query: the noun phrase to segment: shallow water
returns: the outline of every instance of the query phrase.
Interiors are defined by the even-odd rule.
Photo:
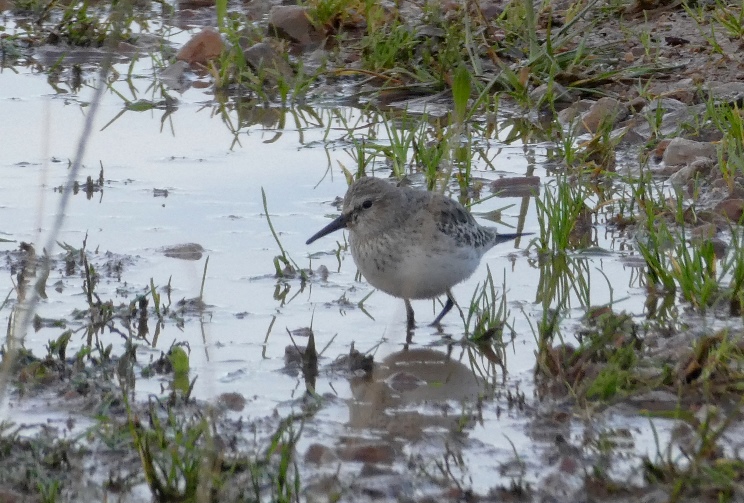
[[[151,278],[159,288],[172,281],[172,301],[199,296],[206,255],[209,260],[204,292],[207,313],[189,318],[181,329],[167,323],[155,349],[139,348],[138,363],[145,364],[176,341],[189,343],[191,376],[198,376],[192,396],[210,402],[221,393],[238,392],[249,402],[239,414],[249,420],[294,410],[305,389],[302,378],[285,373],[284,349],[292,343],[286,331],[312,326],[322,356],[321,367],[351,350],[373,351],[376,362],[405,357],[405,312],[402,301],[377,291],[364,301],[364,311],[356,305],[372,291],[364,281],[355,281],[356,269],[348,252],[335,256],[340,233],[306,247],[305,240],[324,225],[336,210],[330,203],[345,192],[347,182],[339,166],[355,171],[354,151],[341,121],[376,120],[375,114],[342,107],[314,108],[321,122],[299,109],[270,108],[255,114],[265,122],[245,127],[235,136],[229,131],[206,91],[191,89],[179,97],[178,110],[164,119],[164,111],[128,112],[109,124],[123,108],[120,98],[108,91],[101,102],[78,181],[98,177],[103,166],[104,188],[89,199],[82,192],[72,197],[58,241],[80,248],[87,233],[87,250],[98,250],[102,264],[106,251],[125,258],[121,282],[106,277],[96,289],[102,298],[124,303],[148,289]],[[413,456],[436,458],[455,421],[474,407],[471,391],[487,397],[480,411],[481,419],[468,425],[463,454],[474,490],[483,491],[518,478],[533,482],[544,476],[544,457],[555,439],[530,430],[531,409],[510,408],[504,393],[520,391],[532,402],[535,341],[532,329],[542,312],[535,299],[539,273],[534,254],[523,253],[530,242],[522,240],[517,247],[511,243],[488,252],[476,274],[453,290],[464,307],[490,267],[497,287],[504,281],[515,339],[506,349],[506,376],[480,362],[491,373],[485,382],[474,377],[468,353],[457,344],[451,351],[451,376],[461,372],[464,380],[431,396],[399,395],[386,385],[370,390],[344,376],[321,372],[315,390],[328,401],[298,444],[301,452],[313,443],[330,443],[344,432],[369,438],[403,438],[406,445],[396,459]],[[16,250],[20,241],[44,244],[57,211],[60,192],[53,190],[66,182],[69,159],[73,158],[93,90],[86,87],[78,94],[57,95],[41,74],[21,70],[20,74],[0,73],[0,134],[4,144],[0,157],[2,234],[15,242],[0,244],[5,251]],[[611,253],[586,255],[593,306],[615,301],[614,308],[642,316],[645,297],[632,267],[623,260],[630,252],[619,252],[624,241],[600,227],[598,245]],[[489,169],[480,158],[474,159],[474,176],[485,180],[529,174],[541,176],[544,191],[549,180],[544,145],[503,145],[497,137],[477,142],[498,169]],[[45,318],[68,318],[73,309],[86,307],[79,279],[53,270],[49,285],[62,281],[62,292],[48,288],[49,298],[39,305],[38,314]],[[302,267],[328,267],[327,282],[315,276],[303,288],[300,279],[276,280],[272,260],[279,252],[264,215],[260,189],[264,188],[271,220],[288,254]],[[446,355],[448,343],[463,337],[463,323],[455,310],[444,321],[444,336],[425,324],[416,330],[411,348]],[[513,205],[503,213],[504,223],[517,227],[523,198],[491,198],[472,209],[478,214]],[[189,261],[165,257],[162,247],[195,242],[206,248],[201,260]],[[61,329],[45,328],[28,334],[24,344],[37,355],[45,354],[47,341],[60,335]],[[44,422],[21,402],[5,409],[4,415],[20,423]],[[634,420],[632,430],[638,453],[648,446],[650,424],[645,420]],[[137,395],[162,394],[159,377],[138,380]],[[423,300],[413,304],[419,320],[433,319],[440,306]],[[538,232],[534,200],[527,199],[524,231]],[[384,421],[390,417],[411,417],[412,438]],[[582,438],[582,421],[567,421],[563,434],[571,440]],[[500,469],[516,457],[527,465],[520,475]],[[0,275],[0,293],[13,289],[11,274]],[[152,73],[143,59],[134,74],[144,76]],[[82,345],[81,336],[74,336],[69,355]],[[126,95],[129,86],[120,79],[114,86]],[[566,336],[577,320],[564,322]],[[575,316],[584,313],[574,297]],[[388,176],[389,171],[380,166],[376,176]],[[241,119],[230,111],[233,124]],[[126,64],[117,68],[126,75]]]

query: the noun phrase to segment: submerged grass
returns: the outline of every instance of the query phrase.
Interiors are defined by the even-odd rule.
[[[542,253],[564,253],[582,246],[583,237],[591,230],[591,214],[586,202],[589,194],[585,186],[581,181],[567,177],[561,177],[556,179],[552,187],[547,187],[541,199],[536,199],[538,223],[540,228],[538,251]]]
[[[283,421],[271,436],[263,453],[246,454],[216,443],[215,438],[224,427],[233,428],[230,424],[220,424],[211,411],[191,413],[182,409],[151,402],[145,414],[148,420],[145,424],[130,412],[128,424],[131,441],[139,454],[145,479],[156,501],[261,501],[292,502],[299,501],[300,494],[299,475],[294,459],[295,446],[301,430],[296,430],[291,419]],[[228,430],[221,434],[231,434]]]
[[[187,342],[173,344],[168,352],[146,367],[137,364],[137,345],[154,348],[161,330],[168,326],[178,328],[187,313],[204,313],[204,283],[198,298],[180,308],[170,305],[170,285],[165,289],[156,288],[154,281],[130,302],[118,305],[112,300],[105,300],[98,289],[108,274],[100,270],[110,269],[119,274],[110,264],[95,268],[84,245],[80,248],[64,245],[65,253],[60,261],[82,281],[84,309],[76,310],[71,317],[80,321],[80,328],[68,328],[58,320],[38,320],[39,327],[58,328],[60,335],[48,341],[46,356],[40,359],[24,349],[12,355],[3,347],[3,366],[10,369],[10,376],[18,392],[31,398],[50,389],[75,399],[88,396],[89,407],[94,407],[97,423],[77,438],[58,444],[52,437],[21,441],[8,424],[0,433],[0,442],[15,445],[12,449],[0,449],[0,466],[24,468],[31,460],[22,446],[29,441],[35,452],[49,460],[49,450],[59,450],[60,461],[46,469],[37,460],[26,481],[13,470],[0,469],[0,480],[4,485],[25,484],[21,492],[54,501],[63,491],[80,490],[70,478],[72,460],[90,456],[88,442],[99,441],[94,455],[104,461],[128,453],[112,470],[107,483],[112,491],[129,491],[144,479],[156,501],[279,501],[299,501],[299,473],[294,460],[296,442],[301,430],[302,418],[286,418],[271,435],[264,453],[229,447],[215,440],[222,435],[237,435],[241,428],[208,406],[196,402],[190,397],[197,377],[190,368]],[[158,375],[168,383],[161,400],[152,396],[145,406],[133,401],[137,378],[137,368],[141,368],[141,379]],[[137,453],[139,468],[130,463],[130,453]],[[72,356],[68,355],[70,342],[80,346]],[[148,326],[152,320],[158,325],[152,338]],[[26,259],[26,267],[36,268],[34,262]],[[128,418],[123,424],[119,418],[121,414]],[[53,258],[47,259],[57,269]]]
[[[285,250],[272,224],[267,206],[267,201],[264,189],[261,188],[263,207],[271,233],[280,251],[280,255],[274,257],[274,265],[277,278],[292,277],[299,274],[303,284],[308,278],[308,272],[300,268],[297,264]]]
[[[498,296],[491,272],[490,267],[487,267],[487,275],[483,282],[476,287],[466,313],[462,313],[465,330],[465,337],[470,341],[477,344],[490,344],[493,342],[501,344],[504,330],[507,326],[507,320],[509,313],[506,303],[506,278],[502,284],[502,294]]]

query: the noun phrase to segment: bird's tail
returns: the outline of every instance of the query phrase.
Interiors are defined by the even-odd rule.
[[[532,235],[535,233],[515,233],[507,234],[497,233],[495,239],[495,245],[509,241],[513,240],[519,237]]]

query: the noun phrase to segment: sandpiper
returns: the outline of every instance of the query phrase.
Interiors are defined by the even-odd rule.
[[[349,244],[355,264],[369,283],[376,288],[405,301],[408,330],[415,326],[414,313],[409,299],[427,299],[446,294],[447,300],[443,309],[431,325],[437,325],[455,304],[451,288],[469,277],[476,269],[484,253],[497,244],[512,240],[527,233],[500,234],[493,228],[481,226],[461,204],[441,194],[407,187],[399,187],[379,178],[365,177],[357,180],[349,188],[344,198],[341,215],[306,241],[307,245],[334,231],[345,228],[349,230]]]

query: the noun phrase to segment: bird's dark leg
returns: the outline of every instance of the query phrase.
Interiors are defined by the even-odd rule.
[[[431,325],[434,326],[438,326],[443,318],[451,309],[455,304],[454,299],[450,290],[448,289],[446,292],[447,300],[443,309],[439,315],[434,320]]]
[[[404,299],[406,309],[407,319],[407,330],[410,331],[414,329],[415,325],[414,312],[409,299]]]

